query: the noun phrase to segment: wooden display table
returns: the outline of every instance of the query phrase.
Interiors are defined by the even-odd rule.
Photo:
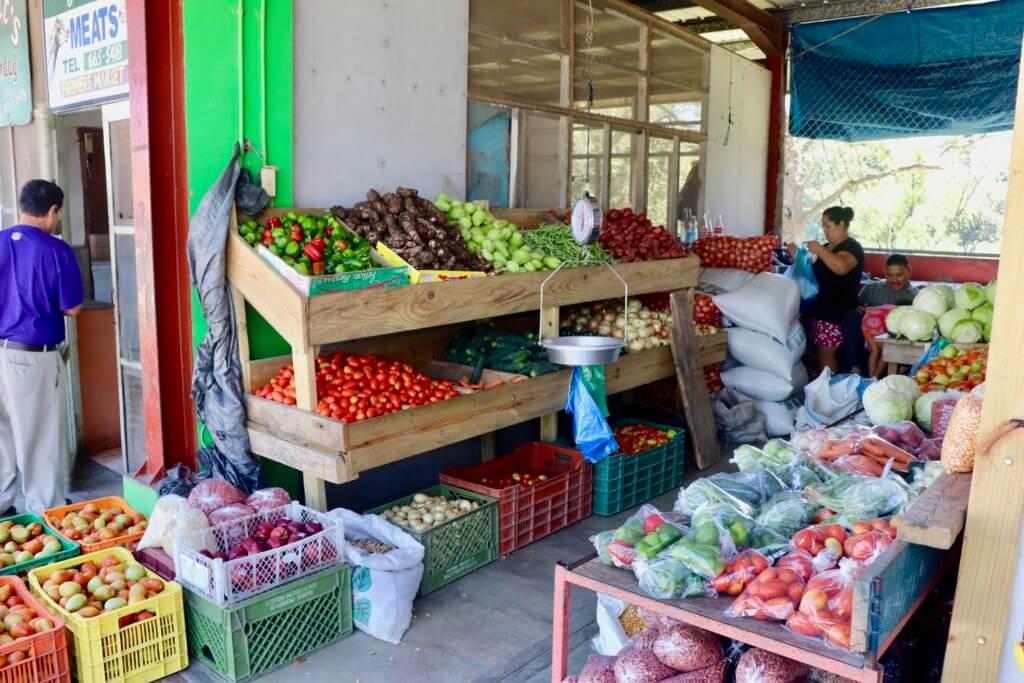
[[[520,273],[383,288],[328,292],[309,297],[302,294],[241,238],[233,218],[227,241],[227,277],[232,290],[252,452],[303,471],[307,506],[322,510],[326,508],[325,482],[342,483],[355,479],[359,472],[540,417],[542,441],[557,438],[557,412],[564,407],[571,375],[567,370],[351,424],[316,415],[316,359],[329,346],[354,353],[373,353],[427,370],[459,325],[486,319],[526,315],[535,331],[539,315],[545,337],[558,336],[560,307],[623,296],[622,282],[605,266],[564,269],[544,289],[544,310],[540,309],[540,286],[550,272]],[[711,405],[698,367],[725,360],[725,333],[696,338],[691,324],[680,332],[686,338],[685,351],[676,359],[668,346],[624,355],[617,363],[606,367],[607,391],[612,394],[672,376],[685,367],[695,396]],[[649,293],[689,291],[696,285],[700,261],[690,258],[618,264],[615,271],[628,283],[630,297]],[[245,303],[251,304],[291,346],[291,356],[250,362]],[[296,408],[253,397],[250,393],[289,361],[294,365]],[[706,468],[720,457],[716,448],[695,446],[698,463]],[[687,320],[693,319],[686,301],[686,311],[674,311]],[[261,219],[289,211],[281,208],[268,211]],[[714,442],[714,427],[706,438]]]
[[[571,588],[576,586],[604,594],[749,645],[764,649],[861,683],[882,683],[884,673],[878,661],[951,564],[959,551],[942,551],[897,540],[855,581],[850,652],[828,646],[819,639],[792,633],[780,623],[725,616],[725,611],[732,601],[731,597],[661,600],[650,597],[641,591],[632,572],[604,565],[593,554],[569,566],[558,564],[555,568],[552,662],[551,683],[561,683],[567,674]]]
[[[891,337],[887,334],[883,334],[874,338],[882,348],[882,361],[888,364],[888,375],[900,374],[899,366],[911,366],[916,363],[928,348],[932,342],[916,342],[905,339],[899,339]],[[958,349],[967,350],[979,346],[987,346],[987,344],[954,344]]]

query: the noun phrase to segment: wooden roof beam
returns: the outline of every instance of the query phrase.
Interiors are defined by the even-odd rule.
[[[768,56],[781,55],[785,47],[785,25],[779,18],[770,13],[755,6],[746,0],[694,0],[694,4],[710,11],[746,32],[753,42]]]

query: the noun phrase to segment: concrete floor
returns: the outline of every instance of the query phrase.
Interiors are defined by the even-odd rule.
[[[600,531],[614,528],[632,512],[628,511],[612,518],[593,516],[491,564],[415,602],[414,622],[400,645],[394,646],[358,632],[260,680],[269,683],[304,681],[336,681],[340,683],[550,683],[553,594],[553,566],[560,561],[573,561],[593,551],[589,537]],[[595,620],[596,595],[579,589],[572,596],[570,671],[578,671],[592,650],[589,642],[597,630]],[[220,680],[202,666],[194,664],[185,672],[171,679],[179,683],[213,683]],[[672,491],[652,501],[659,509],[671,509],[677,491]],[[698,476],[695,467],[689,467],[687,481]],[[703,475],[728,467],[724,464],[698,474]]]

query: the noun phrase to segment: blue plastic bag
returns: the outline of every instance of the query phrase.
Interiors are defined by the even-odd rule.
[[[597,404],[584,384],[580,367],[573,370],[568,399],[565,410],[572,415],[575,442],[586,461],[594,463],[620,450],[612,430]]]
[[[950,343],[948,339],[940,338],[935,340],[929,345],[921,356],[911,367],[907,374],[912,377],[916,374],[919,368],[935,357]]]
[[[810,258],[810,254],[806,248],[801,246],[795,253],[793,265],[789,266],[785,272],[786,277],[795,281],[799,289],[801,300],[801,309],[805,310],[815,299],[819,292],[819,285],[813,271],[813,264]]]

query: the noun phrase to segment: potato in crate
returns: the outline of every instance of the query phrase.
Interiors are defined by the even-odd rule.
[[[230,605],[341,562],[343,558],[344,539],[343,526],[339,520],[293,502],[286,506],[275,508],[177,536],[174,549],[175,578],[185,587],[219,606]]]

